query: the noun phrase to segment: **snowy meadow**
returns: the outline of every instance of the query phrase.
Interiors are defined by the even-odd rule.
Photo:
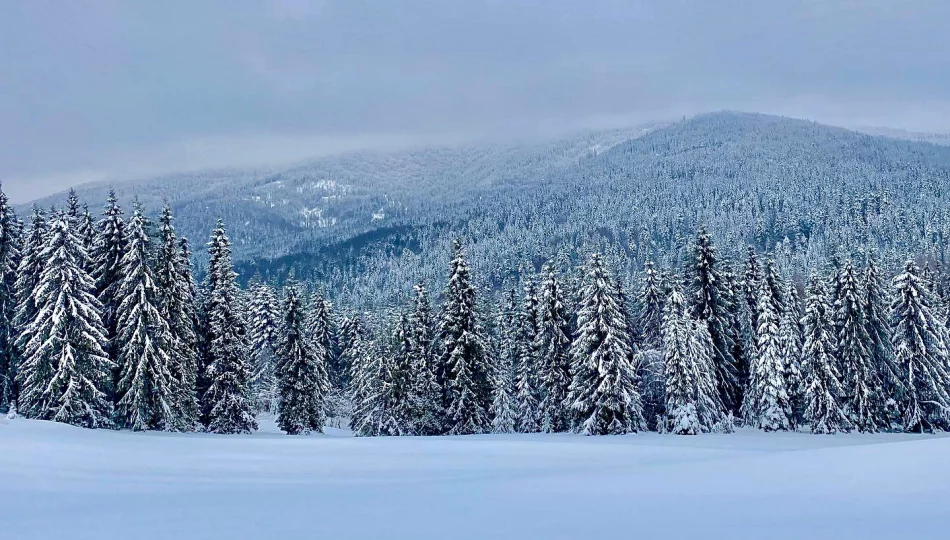
[[[532,434],[419,437],[356,438],[341,430],[303,437],[288,437],[279,432],[271,419],[263,418],[257,434],[229,436],[94,430],[20,418],[0,421],[0,463],[1,537],[22,540],[60,538],[95,539],[128,529],[141,539],[296,538],[372,539],[677,538],[823,539],[946,538],[945,516],[950,500],[950,440],[943,435],[885,434],[844,434],[824,436],[739,429],[736,433],[681,437],[648,433],[611,437],[584,437],[568,434]]]

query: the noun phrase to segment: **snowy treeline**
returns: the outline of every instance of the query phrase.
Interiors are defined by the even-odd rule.
[[[613,275],[603,256],[594,254],[575,270],[550,260],[538,275],[526,275],[522,286],[496,295],[477,287],[461,241],[455,240],[439,308],[434,308],[425,284],[417,285],[405,310],[344,315],[322,296],[291,279],[280,289],[255,279],[246,291],[238,288],[228,237],[220,220],[209,236],[207,274],[200,286],[193,280],[189,242],[177,235],[167,204],[154,224],[137,203],[128,218],[112,195],[98,221],[73,193],[63,209],[34,210],[24,226],[0,194],[0,376],[3,406],[26,416],[91,427],[248,434],[256,429],[256,412],[276,412],[280,428],[291,434],[321,431],[330,419],[346,420],[357,435],[418,435],[572,431],[591,435],[627,433],[650,429],[681,434],[731,430],[738,423],[769,431],[806,429],[816,433],[943,430],[950,427],[950,339],[946,290],[911,260],[889,281],[873,254],[860,261],[834,259],[813,272],[803,291],[770,260],[751,249],[743,262],[721,258],[708,230],[699,228],[680,267],[658,271],[648,262],[635,288]]]

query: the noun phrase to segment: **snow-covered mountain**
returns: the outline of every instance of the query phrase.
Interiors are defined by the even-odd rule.
[[[126,201],[135,193],[154,212],[165,198],[174,205],[181,231],[196,241],[202,241],[219,215],[227,223],[245,279],[256,273],[280,278],[294,266],[298,277],[316,280],[332,295],[345,295],[352,306],[402,303],[414,281],[441,282],[450,239],[458,235],[469,242],[472,262],[484,283],[495,287],[550,258],[575,259],[587,248],[604,250],[621,274],[629,274],[649,258],[664,266],[679,265],[682,251],[700,223],[706,223],[727,256],[737,258],[747,245],[775,253],[782,271],[799,276],[838,251],[848,254],[875,246],[890,263],[912,251],[943,260],[950,231],[950,148],[934,144],[880,137],[811,122],[759,114],[720,112],[657,127],[592,133],[547,143],[434,148],[392,153],[353,153],[283,170],[204,172],[115,185]],[[95,206],[104,199],[107,185],[82,187],[80,195]],[[45,206],[63,198],[55,197],[41,201]]]

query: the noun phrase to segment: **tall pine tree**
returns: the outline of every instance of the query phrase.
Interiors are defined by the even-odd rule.
[[[215,433],[250,433],[257,429],[250,394],[251,370],[245,323],[241,318],[238,308],[238,291],[231,258],[231,246],[222,221],[219,219],[208,244],[209,261],[206,290],[207,303],[204,309],[207,350],[207,373],[208,387],[202,398],[208,430]]]
[[[571,381],[571,329],[560,281],[552,267],[546,266],[544,274],[544,280],[542,284],[539,329],[535,348],[539,355],[541,401],[540,405],[541,427],[544,432],[562,432],[570,430],[572,417],[567,400]]]
[[[39,256],[43,263],[43,269],[34,296],[36,312],[25,335],[30,336],[23,349],[24,357],[20,378],[22,410],[29,416],[91,428],[111,427],[112,406],[108,396],[111,364],[102,347],[105,337],[99,313],[101,308],[94,296],[92,279],[81,266],[84,257],[80,240],[63,214],[52,220],[48,238]]]
[[[441,347],[440,363],[444,370],[443,400],[445,408],[447,432],[451,434],[467,434],[488,432],[490,428],[490,419],[488,413],[490,398],[489,376],[484,339],[476,311],[476,293],[460,239],[453,242],[453,256],[450,266],[450,276],[445,295],[445,304],[439,328]]]
[[[947,330],[934,312],[935,298],[920,275],[920,270],[913,261],[907,260],[903,272],[893,279],[894,298],[891,308],[892,338],[896,362],[901,376],[902,388],[900,403],[902,410],[902,421],[904,430],[914,432],[928,431],[947,428],[950,421],[950,380]]]
[[[621,434],[641,430],[645,425],[640,394],[637,385],[635,369],[631,362],[632,355],[626,332],[626,323],[616,298],[616,290],[600,255],[594,254],[587,265],[585,284],[581,291],[581,303],[578,310],[578,328],[571,352],[574,370],[568,398],[576,419],[575,430],[588,435]]]
[[[283,319],[276,345],[278,393],[277,413],[279,427],[290,435],[313,432],[322,432],[326,417],[326,395],[329,389],[329,382],[325,366],[317,344],[311,341],[308,331],[307,315],[299,286],[293,281],[285,286],[285,296],[282,309]]]

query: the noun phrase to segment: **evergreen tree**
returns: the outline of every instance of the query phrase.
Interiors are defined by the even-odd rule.
[[[751,367],[749,385],[742,407],[743,416],[747,424],[767,431],[788,430],[791,426],[791,412],[785,377],[785,362],[781,355],[779,336],[779,328],[782,312],[781,306],[775,295],[775,285],[766,277],[760,281],[759,300],[756,310],[758,326],[755,335],[755,353]],[[766,276],[774,275],[774,265],[768,260]]]
[[[490,401],[490,386],[484,339],[478,321],[476,310],[476,296],[460,239],[453,242],[454,255],[450,267],[450,277],[445,296],[445,304],[439,328],[441,347],[440,365],[444,367],[443,399],[446,415],[446,427],[449,434],[485,433],[491,428],[488,413]]]
[[[715,368],[712,355],[714,346],[704,321],[694,321],[687,312],[682,294],[675,286],[666,304],[663,327],[665,358],[664,367],[667,423],[666,430],[676,434],[692,435],[709,431],[721,420],[723,410],[715,380]]]
[[[173,401],[176,421],[172,428],[183,431],[193,431],[198,423],[198,407],[196,385],[198,366],[198,346],[196,332],[195,286],[191,270],[190,253],[186,238],[178,239],[174,226],[171,208],[166,203],[159,220],[159,243],[155,263],[155,281],[157,288],[157,304],[160,314],[168,326],[170,335],[168,372],[175,397]]]
[[[662,347],[662,323],[664,307],[664,299],[663,284],[652,263],[649,261],[645,264],[640,293],[640,309],[637,319],[637,324],[639,328],[639,341],[642,349],[657,349]]]
[[[701,227],[693,247],[692,263],[689,269],[691,282],[689,307],[694,318],[706,323],[713,346],[713,363],[715,367],[715,378],[720,400],[730,411],[738,412],[740,391],[740,376],[738,363],[733,355],[735,348],[730,316],[729,293],[724,290],[727,284],[720,273],[717,251],[706,228]]]
[[[20,252],[20,233],[15,213],[10,206],[6,195],[0,185],[0,411],[5,411],[16,404],[16,375],[19,362],[19,353],[15,346],[17,331],[15,320],[17,301],[17,268]]]
[[[260,411],[275,411],[278,394],[278,380],[276,365],[276,350],[280,332],[280,308],[277,293],[273,287],[265,283],[257,282],[249,289],[249,313],[248,322],[251,347],[253,354],[253,363],[251,383],[256,409]],[[302,299],[295,297],[295,301],[302,305]],[[294,291],[298,296],[300,291]]]
[[[358,316],[353,318],[353,331],[350,335],[346,350],[350,372],[350,392],[353,405],[353,412],[350,419],[350,427],[356,436],[376,436],[384,433],[389,411],[382,408],[386,405],[384,384],[388,377],[384,372],[387,362],[384,361],[382,351],[374,350],[372,343],[366,336],[361,322]]]
[[[381,397],[383,404],[379,407],[387,413],[379,430],[381,435],[416,435],[414,423],[415,403],[413,399],[411,369],[412,371],[413,330],[408,316],[404,314],[399,317],[393,332],[389,354],[384,357],[385,365],[383,371],[383,376]]]
[[[519,352],[516,375],[516,394],[517,406],[519,414],[516,426],[517,430],[522,433],[540,432],[541,425],[540,404],[539,358],[537,347],[539,331],[538,314],[539,303],[536,286],[530,279],[525,286],[522,308],[518,318],[518,326],[520,330],[517,341],[517,345]]]
[[[209,262],[207,280],[207,303],[204,309],[207,347],[207,373],[208,387],[202,398],[208,430],[215,433],[250,433],[257,429],[257,423],[253,415],[249,384],[251,376],[250,363],[245,324],[238,310],[238,293],[231,258],[231,246],[222,222],[219,219],[208,244]]]
[[[594,254],[588,263],[586,284],[581,291],[581,303],[578,310],[578,330],[571,348],[573,374],[568,399],[577,419],[575,430],[590,435],[627,433],[643,429],[645,423],[634,367],[630,362],[632,355],[626,335],[626,325],[615,295],[615,289],[600,255]]]
[[[25,335],[29,336],[23,347],[24,362],[19,373],[21,390],[21,411],[28,416],[92,428],[111,426],[112,407],[107,394],[111,365],[102,347],[105,338],[99,313],[101,308],[94,296],[92,279],[79,264],[83,261],[82,245],[65,216],[59,215],[51,222],[48,240],[39,255],[43,268],[34,296],[36,312]]]
[[[115,414],[118,425],[135,430],[173,430],[182,428],[178,401],[181,395],[170,371],[173,340],[167,321],[160,310],[160,294],[150,262],[150,241],[143,209],[137,203],[127,227],[126,251],[121,262],[121,280],[117,292],[121,299],[116,314],[118,333],[116,350],[121,367],[116,392]]]
[[[761,281],[763,277],[757,256],[753,247],[749,246],[747,252],[747,257],[742,285],[742,289],[747,312],[747,322],[749,326],[749,330],[751,345],[750,350],[754,349],[755,343],[754,336],[758,326],[757,320],[758,294],[761,287]]]
[[[918,432],[947,428],[950,417],[950,373],[947,366],[950,361],[947,346],[947,331],[934,312],[935,299],[920,276],[920,272],[913,260],[907,260],[903,273],[893,279],[894,299],[891,307],[892,339],[896,363],[900,372],[902,387],[901,403],[903,428],[907,431]]]
[[[326,417],[325,399],[329,384],[325,366],[317,345],[308,337],[307,314],[301,297],[302,293],[295,282],[286,284],[283,306],[283,320],[277,341],[276,352],[278,369],[277,374],[279,393],[277,408],[278,424],[282,430],[291,435],[313,432],[322,432]]]
[[[888,299],[889,295],[884,278],[873,253],[868,256],[864,279],[864,298],[863,307],[866,331],[869,338],[869,351],[871,358],[871,363],[877,372],[883,388],[882,398],[892,403],[894,398],[903,392],[902,383],[899,369],[895,362],[892,346],[888,311],[890,303]]]
[[[778,339],[780,354],[784,361],[784,376],[792,414],[790,418],[793,430],[801,423],[804,407],[801,368],[803,345],[803,330],[801,325],[802,315],[797,289],[794,283],[789,282],[786,295],[786,306],[780,318]]]
[[[822,279],[817,276],[811,276],[806,301],[806,309],[802,321],[804,329],[804,340],[802,358],[802,381],[803,421],[810,425],[811,433],[828,434],[849,431],[851,426],[840,399],[842,391],[833,353],[835,349],[834,327],[832,323],[833,311],[829,301],[829,294]]]
[[[542,430],[546,432],[564,432],[570,429],[572,416],[567,402],[571,379],[571,359],[570,355],[571,339],[571,329],[560,282],[552,267],[546,266],[545,277],[542,285],[539,330],[535,348],[539,354],[541,398],[540,406]]]
[[[99,301],[102,306],[102,321],[106,330],[107,344],[106,350],[117,369],[119,365],[117,359],[116,341],[117,329],[117,311],[121,299],[118,293],[122,278],[121,263],[126,248],[125,227],[122,210],[118,203],[114,190],[110,190],[103,217],[98,224],[98,234],[95,241],[90,263],[94,270],[92,275],[95,280],[96,292]],[[118,371],[113,375],[118,378]]]
[[[37,337],[32,333],[39,328],[34,325],[38,311],[37,296],[45,261],[42,257],[48,232],[48,225],[45,215],[39,207],[33,206],[30,225],[24,242],[21,259],[17,269],[15,286],[17,303],[13,323],[17,333],[13,350],[20,356],[19,363],[24,361],[23,353],[29,343]],[[39,418],[46,414],[48,403],[48,395],[42,399],[35,395],[28,400],[18,397],[18,411],[28,417]],[[49,362],[41,362],[31,367],[34,371],[31,375],[40,385],[52,379],[55,366]],[[14,374],[13,391],[15,396],[19,396],[23,379],[22,366],[17,366]]]
[[[868,334],[863,308],[863,295],[851,260],[845,262],[838,277],[838,297],[834,307],[837,332],[837,346],[836,355],[841,371],[845,402],[845,407],[854,428],[862,432],[875,432],[886,427],[888,423],[884,409],[883,390],[876,367],[873,365],[870,350],[871,339]]]
[[[511,288],[505,295],[501,308],[497,314],[498,319],[495,325],[497,330],[498,338],[498,353],[494,371],[493,390],[493,399],[491,409],[493,433],[516,433],[518,416],[516,396],[516,367],[518,363],[519,350],[517,345],[520,332],[518,324],[520,309],[518,295],[515,288]]]
[[[415,303],[414,310],[409,322],[411,327],[409,355],[410,391],[412,406],[411,418],[414,432],[419,435],[436,435],[442,432],[443,426],[442,394],[438,379],[433,337],[434,326],[428,294],[424,285],[420,283],[415,286]]]

